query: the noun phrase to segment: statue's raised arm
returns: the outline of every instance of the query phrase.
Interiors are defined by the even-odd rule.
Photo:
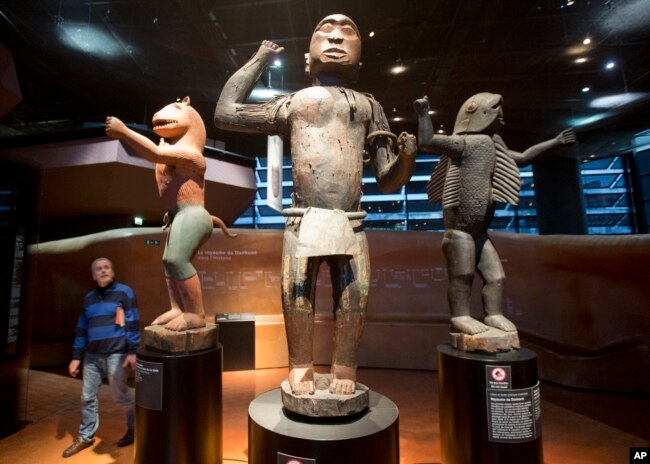
[[[462,153],[464,145],[464,138],[455,135],[449,136],[434,133],[433,125],[429,113],[429,102],[426,96],[425,97],[415,100],[413,104],[416,113],[418,117],[418,141],[421,150],[428,153],[433,153],[448,156],[452,158],[458,158]]]
[[[253,133],[265,133],[274,132],[272,106],[267,103],[263,104],[244,104],[245,100],[252,90],[264,70],[279,53],[284,52],[284,48],[270,41],[265,40],[250,60],[230,77],[223,88],[214,113],[214,123],[218,128],[226,130]]]

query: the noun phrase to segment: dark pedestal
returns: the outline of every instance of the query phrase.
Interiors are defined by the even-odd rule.
[[[222,462],[222,350],[219,344],[217,347],[202,351],[180,354],[163,353],[145,348],[138,349],[136,376],[136,409],[135,464],[218,464]]]
[[[219,327],[219,340],[223,347],[223,371],[249,370],[255,369],[255,321],[253,313],[220,313],[215,316],[215,322]]]
[[[539,388],[535,353],[525,349],[503,353],[480,354],[457,351],[449,345],[438,345],[438,369],[442,464],[543,464],[543,455],[540,423]]]
[[[262,464],[291,462],[290,457],[303,458],[300,462],[319,464],[356,464],[361,463],[384,464],[399,464],[398,410],[395,404],[383,395],[370,391],[370,408],[359,415],[346,418],[309,418],[292,414],[282,407],[281,393],[279,388],[262,394],[252,401],[249,407],[249,464]]]
[[[28,372],[28,359],[22,356],[13,356],[2,359],[0,355],[0,390],[2,393],[0,396],[0,428],[0,439],[4,438],[20,430],[25,424],[22,420],[26,417],[25,409],[27,404]]]

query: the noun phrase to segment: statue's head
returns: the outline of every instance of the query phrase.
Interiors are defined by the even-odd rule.
[[[155,113],[152,119],[153,131],[159,136],[168,139],[177,139],[189,133],[202,148],[205,143],[206,133],[205,126],[201,117],[197,111],[190,104],[190,97],[186,96],[181,100],[170,104]]]
[[[457,134],[482,133],[496,133],[503,124],[502,98],[501,95],[489,93],[478,93],[467,100],[461,107],[457,116],[453,132]]]
[[[345,81],[351,83],[356,82],[361,64],[360,60],[361,52],[361,38],[356,24],[347,16],[340,14],[334,14],[326,17],[319,22],[315,29],[311,39],[309,51],[306,55],[306,74],[313,78],[326,74],[336,75]]]

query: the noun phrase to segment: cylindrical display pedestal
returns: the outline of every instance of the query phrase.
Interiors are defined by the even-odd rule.
[[[249,464],[259,464],[301,462],[307,464],[353,464],[362,463],[385,464],[399,464],[398,410],[396,405],[383,395],[370,391],[369,408],[366,412],[347,418],[309,418],[288,412],[282,407],[281,392],[279,388],[262,394],[252,401],[249,407]]]
[[[500,353],[472,353],[459,351],[448,345],[438,345],[438,362],[439,399],[442,464],[543,464],[543,455],[541,433],[539,384],[537,374],[536,353],[524,349]]]
[[[222,349],[219,345],[211,349],[183,354],[164,353],[144,348],[138,349],[136,371],[136,397],[135,464],[220,464],[222,460]]]

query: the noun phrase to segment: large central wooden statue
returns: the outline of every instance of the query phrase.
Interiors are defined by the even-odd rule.
[[[215,124],[220,128],[233,131],[281,135],[290,142],[293,182],[292,207],[284,211],[287,221],[284,236],[282,271],[282,299],[289,353],[289,382],[293,395],[313,394],[315,390],[313,358],[315,287],[319,266],[324,260],[329,265],[332,283],[335,321],[333,355],[329,392],[341,395],[354,394],[356,385],[357,351],[363,327],[370,283],[368,247],[362,223],[365,213],[360,208],[364,154],[366,150],[381,190],[387,192],[397,189],[409,180],[415,165],[416,143],[414,135],[403,133],[397,138],[392,134],[380,104],[372,96],[349,89],[356,80],[360,68],[361,40],[357,26],[349,17],[338,14],[328,16],[319,22],[314,31],[306,61],[306,72],[312,81],[312,86],[263,104],[245,104],[245,100],[265,68],[284,49],[271,41],[264,41],[254,56],[227,81],[215,109]]]

